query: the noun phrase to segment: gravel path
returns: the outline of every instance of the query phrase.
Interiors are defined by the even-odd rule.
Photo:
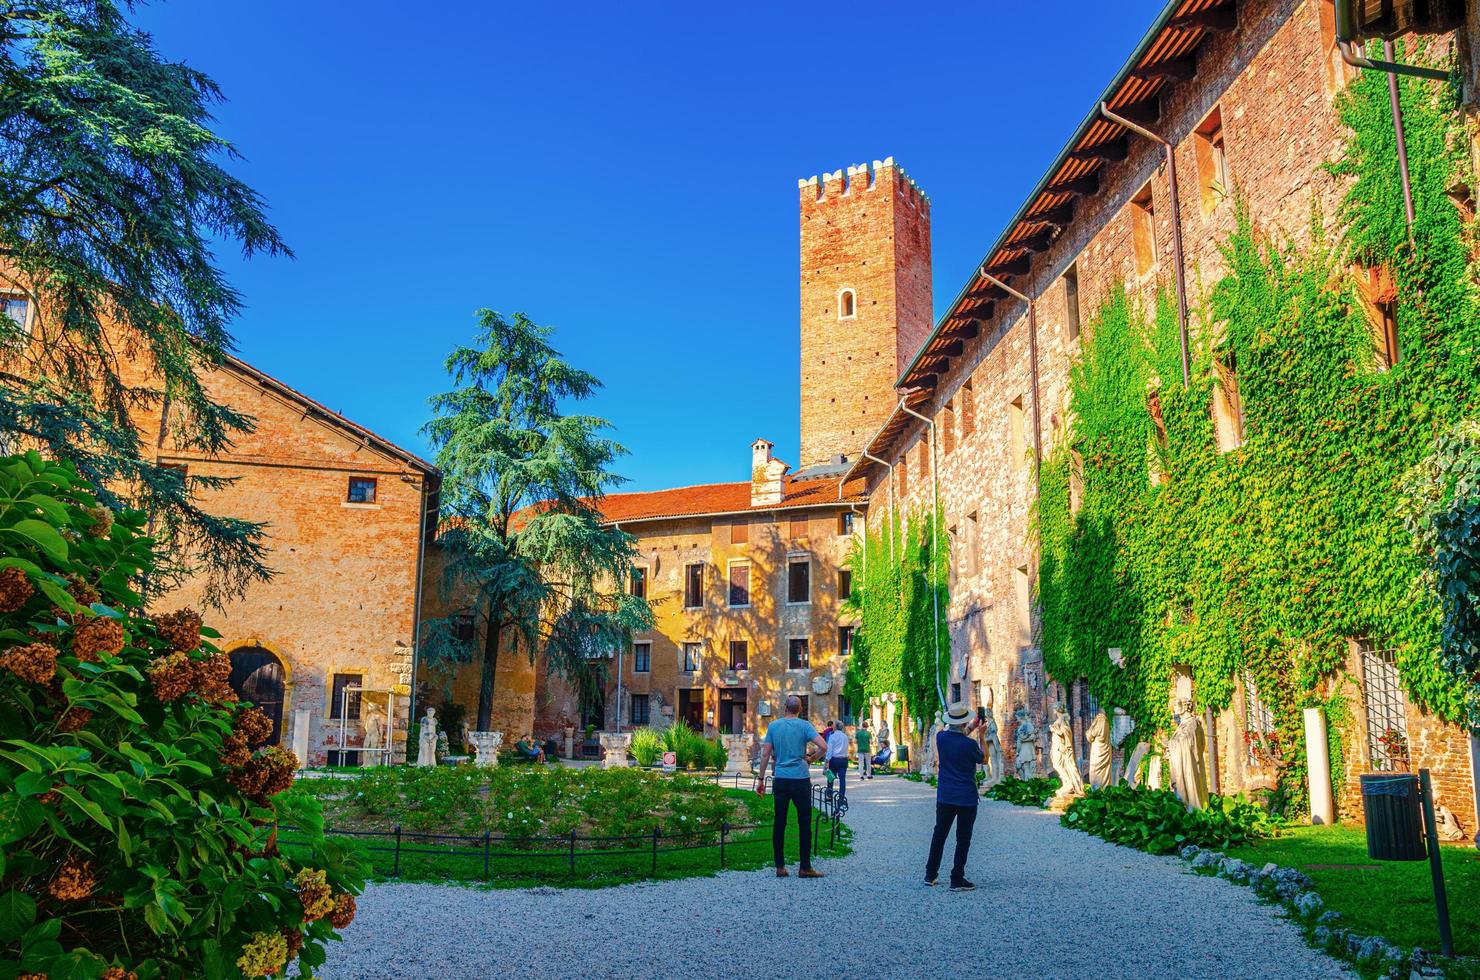
[[[1344,966],[1304,945],[1296,927],[1242,886],[1190,873],[1179,859],[1151,856],[1061,828],[1053,815],[984,800],[967,871],[980,890],[953,894],[944,887],[951,849],[948,841],[941,888],[923,887],[923,865],[933,813],[933,789],[890,777],[851,785],[849,821],[856,830],[852,857],[820,862],[824,880],[777,879],[767,870],[591,891],[546,889],[489,891],[420,884],[372,884],[358,903],[358,916],[322,971],[325,978],[642,977],[984,976],[1079,977],[1350,977]]]

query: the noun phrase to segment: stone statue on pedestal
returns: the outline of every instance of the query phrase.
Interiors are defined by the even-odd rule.
[[[1001,780],[1004,774],[1004,762],[998,727],[992,709],[987,708],[983,730],[985,785],[990,786]]]
[[[1094,718],[1087,733],[1090,748],[1088,763],[1090,788],[1101,789],[1111,782],[1113,752],[1109,719],[1102,710]]]
[[[1056,795],[1059,799],[1082,795],[1084,791],[1083,780],[1079,770],[1075,751],[1073,730],[1069,714],[1062,703],[1056,703],[1053,708],[1052,722],[1050,726],[1051,740],[1050,761],[1062,784]]]
[[[1037,775],[1038,733],[1026,706],[1019,706],[1013,714],[1016,722],[1015,741],[1016,752],[1015,761],[1015,772],[1019,779],[1030,779]]]
[[[1205,764],[1205,737],[1201,721],[1196,715],[1192,700],[1183,699],[1178,702],[1178,715],[1177,726],[1167,744],[1167,756],[1173,793],[1191,810],[1205,808],[1209,795]]]
[[[369,707],[363,725],[363,747],[368,750],[379,750],[382,746],[383,728],[377,708]]]
[[[420,727],[418,739],[418,753],[415,765],[419,767],[431,767],[437,764],[436,753],[438,734],[435,708],[428,707]]]

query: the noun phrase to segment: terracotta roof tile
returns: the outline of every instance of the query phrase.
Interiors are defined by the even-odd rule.
[[[865,485],[862,479],[850,481],[841,500],[838,496],[838,481],[831,479],[799,481],[787,479],[782,502],[776,505],[751,506],[751,482],[718,483],[645,492],[608,494],[599,501],[598,508],[607,520],[615,523],[673,517],[759,512],[862,501]]]

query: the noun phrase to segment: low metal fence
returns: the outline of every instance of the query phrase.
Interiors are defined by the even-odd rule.
[[[594,870],[601,860],[626,859],[622,876],[638,880],[657,877],[665,855],[708,850],[716,852],[716,869],[724,871],[735,848],[771,846],[773,823],[732,824],[724,820],[717,828],[668,833],[655,826],[650,833],[627,835],[581,835],[574,831],[564,835],[535,836],[439,834],[408,830],[399,824],[385,831],[324,827],[324,836],[356,839],[360,852],[368,854],[377,872],[388,862],[388,877],[401,877],[409,859],[456,861],[458,868],[482,869],[475,875],[447,874],[449,878],[495,881],[499,863],[517,861],[538,863],[539,868],[523,867],[516,873],[519,878],[575,877],[582,863]],[[847,806],[822,786],[812,787],[812,854],[821,855],[825,839],[827,850],[836,850],[841,817]],[[291,826],[280,827],[279,847],[308,846],[306,841],[294,839],[301,829]],[[733,774],[735,785],[755,786],[755,775]]]

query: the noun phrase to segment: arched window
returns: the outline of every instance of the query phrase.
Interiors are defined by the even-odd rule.
[[[853,318],[855,315],[855,294],[853,289],[844,289],[839,292],[838,303],[839,319]]]
[[[263,711],[272,722],[272,732],[264,744],[277,744],[281,738],[284,691],[284,674],[282,664],[272,652],[260,647],[242,647],[230,652],[232,668],[228,683],[243,701],[251,702]]]

